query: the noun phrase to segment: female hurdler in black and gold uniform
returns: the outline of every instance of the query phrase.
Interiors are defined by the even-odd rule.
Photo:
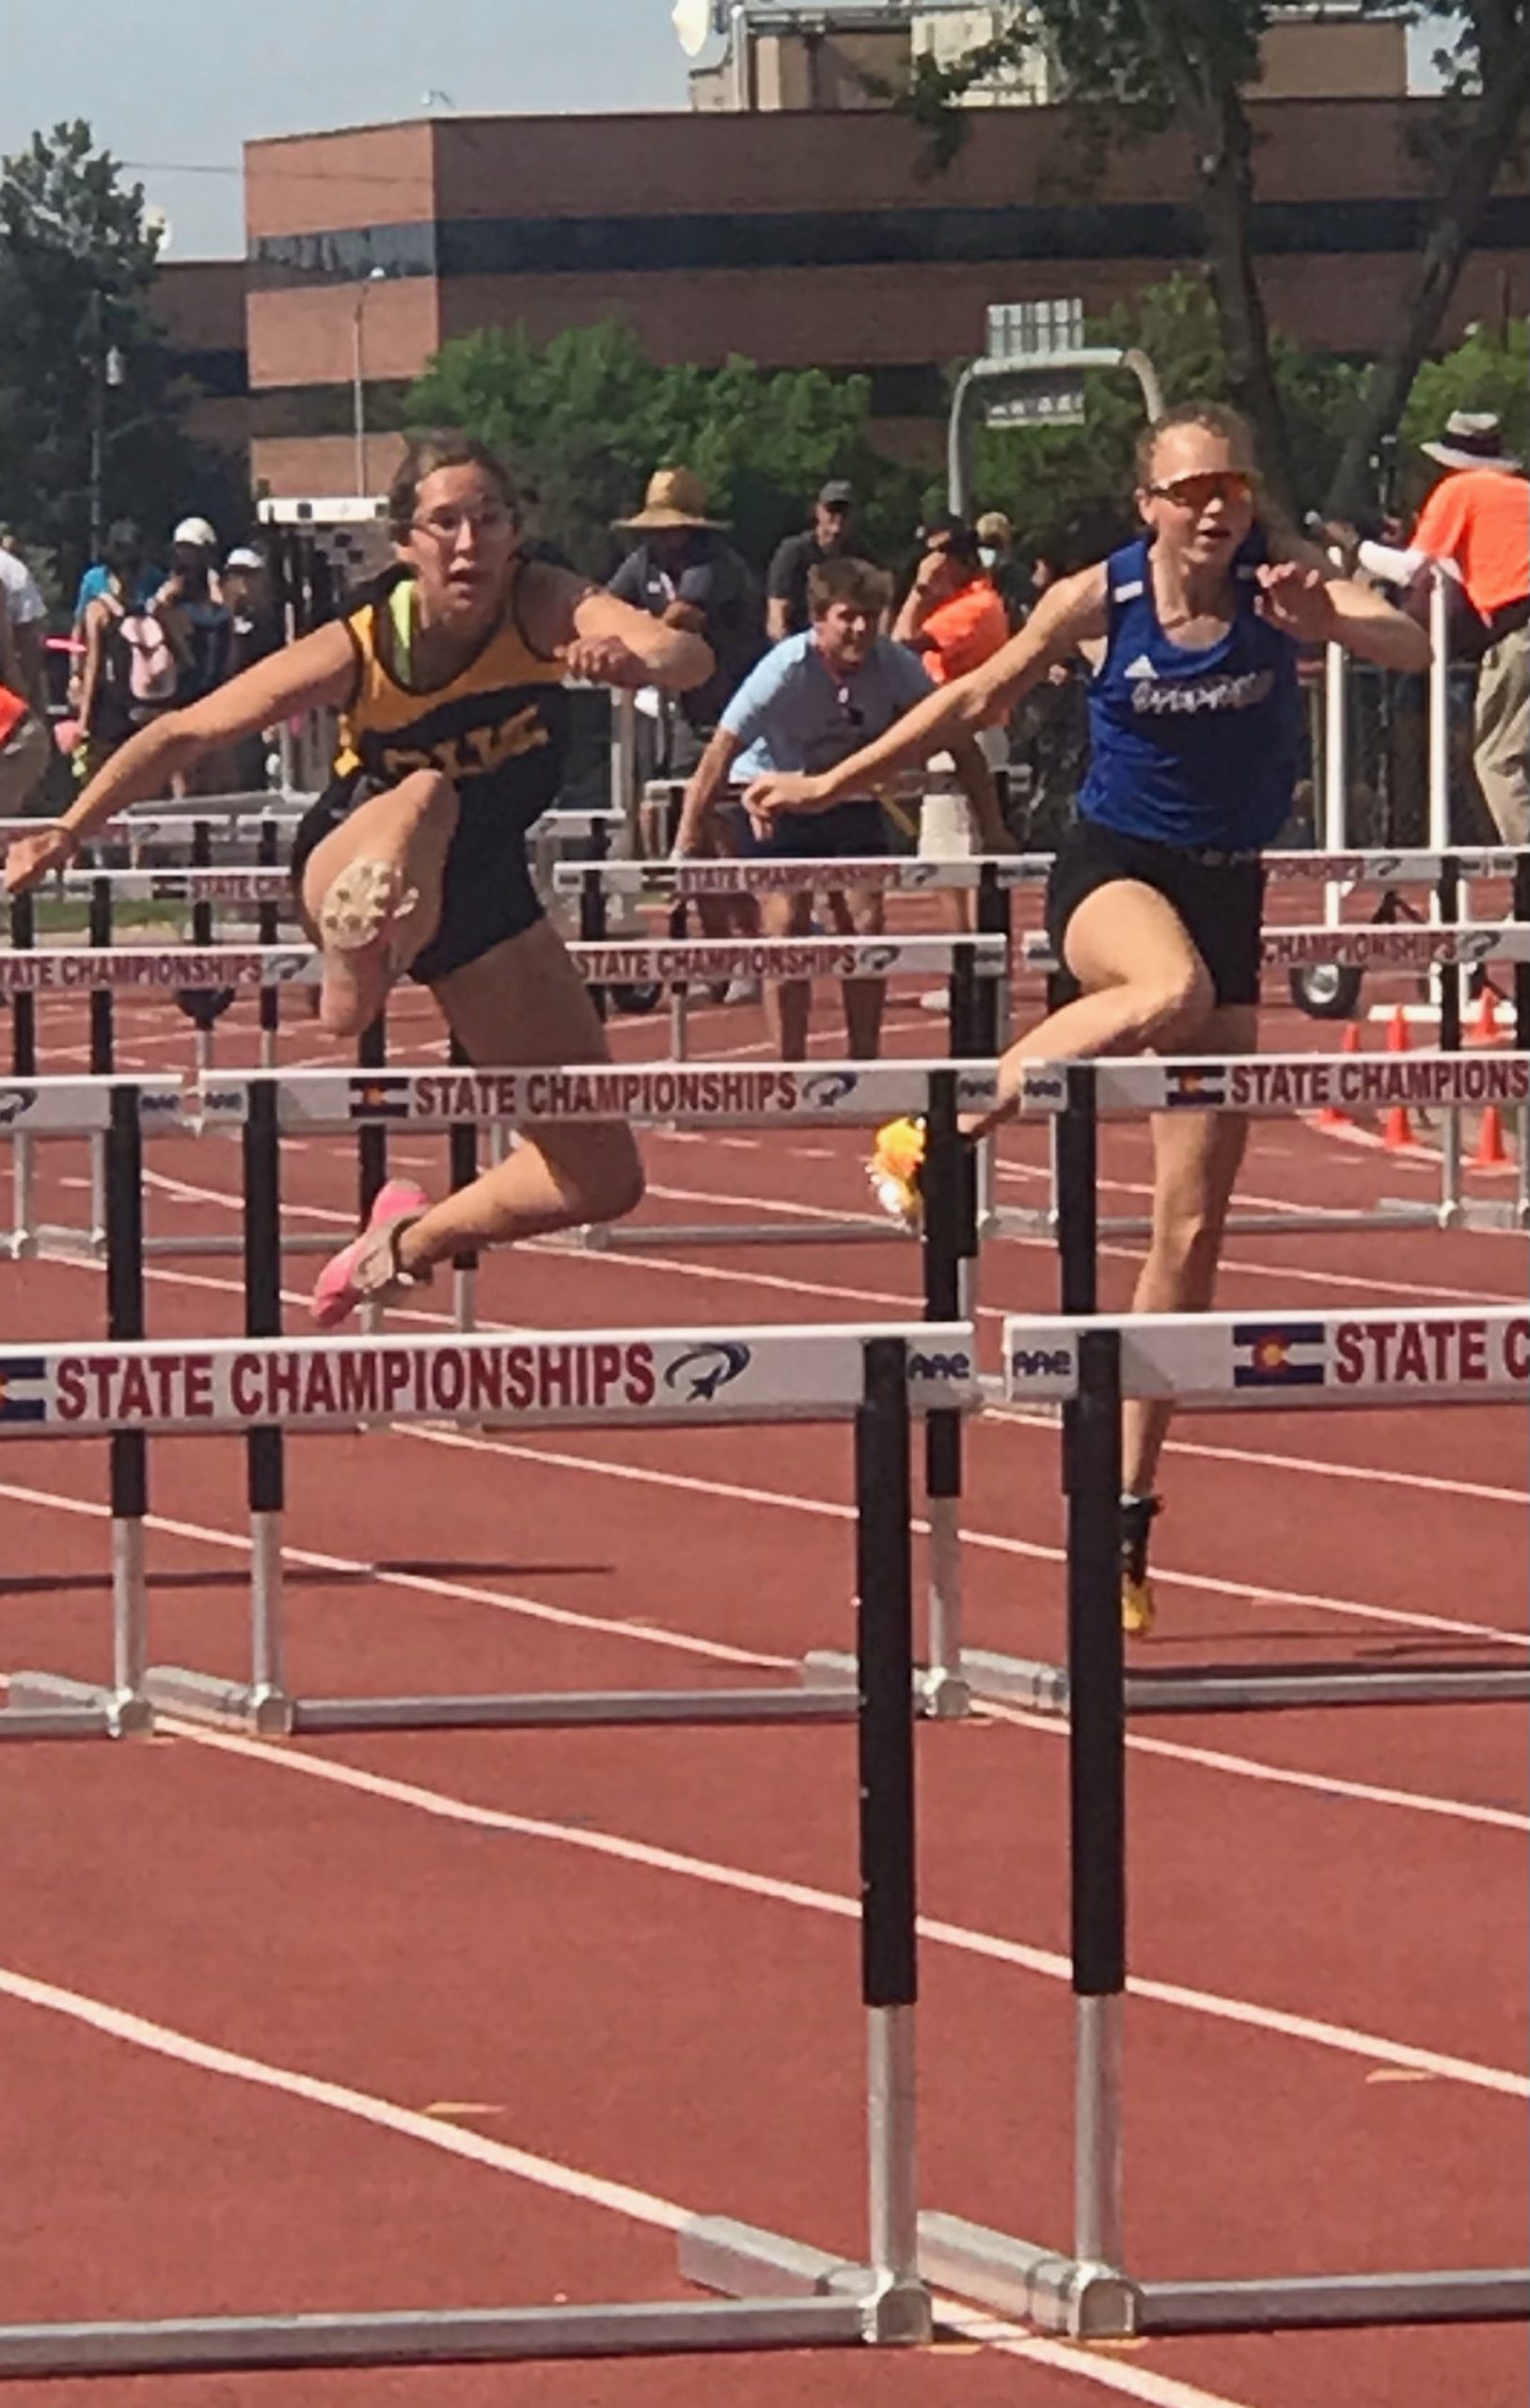
[[[326,706],[341,715],[335,779],[300,825],[292,863],[301,915],[322,953],[321,1021],[334,1036],[355,1035],[372,1022],[393,982],[406,972],[430,986],[470,1060],[487,1066],[605,1060],[605,1035],[576,967],[543,913],[527,868],[526,832],[558,792],[567,744],[566,677],[682,690],[703,681],[714,666],[705,643],[615,599],[573,572],[524,558],[507,472],[484,448],[454,435],[413,443],[388,497],[401,578],[352,618],[322,627],[187,709],[165,714],[118,751],[61,819],[11,847],[4,864],[7,890],[20,893],[67,863],[94,828],[134,802],[164,793],[171,773],[295,713]],[[434,1206],[412,1184],[388,1182],[364,1232],[324,1268],[313,1296],[316,1319],[330,1326],[360,1301],[429,1277],[433,1265],[461,1251],[626,1213],[641,1195],[641,1164],[625,1125],[593,1124],[544,1130],[471,1184]]]

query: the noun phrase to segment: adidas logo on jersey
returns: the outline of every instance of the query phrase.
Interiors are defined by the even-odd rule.
[[[1155,677],[1156,673],[1155,665],[1145,654],[1142,654],[1127,665],[1123,673],[1127,679],[1137,680]]]

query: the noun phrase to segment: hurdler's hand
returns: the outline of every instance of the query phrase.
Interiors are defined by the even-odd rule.
[[[1295,562],[1261,564],[1256,573],[1260,590],[1257,606],[1261,617],[1300,642],[1323,642],[1333,636],[1336,613],[1326,581],[1317,570]]]
[[[786,814],[810,812],[823,806],[826,799],[820,780],[801,773],[774,773],[753,781],[743,797],[745,809],[757,833],[765,838],[772,833],[778,820]]]
[[[67,866],[78,848],[72,832],[55,824],[13,841],[6,852],[4,865],[4,884],[7,895],[17,895],[31,892],[52,874]]]

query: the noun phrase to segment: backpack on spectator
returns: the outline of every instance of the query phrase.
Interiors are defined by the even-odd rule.
[[[164,704],[174,699],[179,680],[179,665],[164,625],[151,609],[124,614],[117,630],[128,653],[128,688],[134,703],[143,705]]]

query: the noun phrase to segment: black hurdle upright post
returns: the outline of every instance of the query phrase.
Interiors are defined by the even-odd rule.
[[[109,987],[92,988],[88,999],[89,1070],[92,1076],[111,1076],[115,1069],[115,997]],[[99,1137],[90,1140],[91,1172],[91,1225],[87,1242],[91,1254],[99,1256],[106,1244],[106,1149]],[[98,877],[92,880],[87,910],[87,943],[93,948],[111,949],[115,938],[112,889],[108,877]]]
[[[959,1514],[963,1484],[964,1435],[960,1412],[931,1410],[924,1422],[925,1490],[929,1516],[927,1669],[920,1688],[925,1712],[941,1717],[960,1716],[970,1704],[970,1689],[963,1671],[962,1590]],[[971,1180],[972,1152],[958,1133],[958,1073],[949,1069],[933,1071],[929,1079],[923,1185],[923,1318],[932,1324],[962,1320],[963,1250],[975,1225],[975,1200]]]
[[[1443,1114],[1440,1221],[1443,1227],[1451,1227],[1462,1218],[1461,1116],[1459,1107],[1447,1105]],[[1440,1045],[1443,1052],[1459,1053],[1462,1043],[1462,974],[1459,966],[1441,964],[1437,972],[1440,1016]],[[1438,917],[1442,927],[1456,926],[1460,920],[1461,877],[1459,860],[1453,854],[1443,856],[1436,888]]]
[[[907,1350],[902,1339],[873,1338],[863,1344],[864,1390],[856,1418],[858,1740],[860,1797],[861,1964],[867,2035],[869,2251],[876,2289],[876,2338],[913,2340],[929,2337],[930,2303],[918,2275],[914,2016],[917,1998],[917,1930],[910,1451]]]
[[[1079,1335],[1079,1385],[1074,1408],[1067,1521],[1072,1986],[1075,1997],[1075,2258],[1085,2265],[1121,2266],[1121,2019],[1126,1982],[1126,1702],[1117,1509],[1123,1473],[1121,1339],[1115,1330],[1084,1328]]]
[[[260,1067],[270,1069],[276,1066],[280,1013],[280,990],[274,982],[260,987],[258,999]],[[259,825],[257,839],[257,866],[261,869],[272,869],[279,865],[279,830],[275,820],[263,816]],[[257,943],[262,947],[276,946],[281,941],[279,904],[263,900],[257,905]]]
[[[478,1128],[472,1121],[453,1121],[449,1133],[449,1175],[450,1191],[454,1194],[474,1183],[479,1175]],[[468,1332],[476,1328],[476,1281],[479,1263],[478,1252],[469,1245],[451,1257],[454,1323],[459,1331]],[[470,1067],[468,1054],[453,1032],[449,1040],[449,1062],[455,1068]]]
[[[251,1656],[248,1719],[257,1730],[282,1733],[292,1727],[287,1688],[283,1627],[282,1520],[285,1503],[284,1437],[279,1426],[252,1429],[246,1435],[246,1482],[251,1541]],[[246,1336],[258,1340],[282,1333],[280,1225],[279,1089],[276,1079],[260,1078],[250,1083],[248,1112],[243,1134],[244,1321]]]
[[[1060,1311],[1070,1318],[1089,1318],[1097,1311],[1098,1216],[1097,1187],[1098,1124],[1096,1071],[1091,1064],[1070,1064],[1065,1072],[1065,1103],[1056,1119],[1053,1138],[1056,1179]],[[1063,1489],[1072,1504],[1078,1494],[1079,1405],[1071,1399],[1063,1404],[1061,1462]],[[1108,1512],[1109,1528],[1117,1552],[1117,1577],[1119,1582],[1120,1484]]]
[[[989,861],[981,866],[974,924],[978,935],[1003,939],[1005,966],[1002,976],[979,982],[975,1004],[974,1050],[980,1056],[998,1057],[1006,1050],[1011,1032],[1011,968],[1013,939],[1012,894],[1000,882],[997,865]],[[992,1229],[997,1204],[997,1137],[990,1133],[974,1148],[969,1171],[973,1189],[973,1260],[975,1266],[977,1240]],[[976,1309],[975,1267],[966,1302],[970,1313]]]
[[[358,1175],[358,1219],[364,1225],[387,1177],[386,1127],[380,1121],[364,1122],[358,1132],[357,1156]],[[360,1033],[357,1042],[356,1066],[362,1072],[386,1067],[386,1015],[380,1012],[371,1023]]]
[[[32,1136],[19,1127],[12,1139],[12,1225],[10,1251],[15,1259],[34,1252],[37,1244],[36,1206],[36,1157]],[[35,994],[18,989],[11,993],[11,1069],[17,1079],[29,1079],[37,1075],[37,1009]],[[12,896],[9,907],[9,937],[12,952],[32,951],[36,944],[36,919],[34,898],[30,893]]]
[[[108,1440],[112,1546],[113,1640],[112,1725],[118,1733],[146,1728],[152,1719],[147,1694],[148,1614],[144,1522],[149,1509],[148,1438],[142,1430],[118,1430]],[[146,1335],[141,1117],[139,1088],[128,1085],[113,1090],[103,1156],[107,1337],[114,1345],[140,1343]]]
[[[193,900],[190,915],[193,943],[199,948],[210,948],[214,941],[214,911],[211,900]],[[189,862],[193,870],[211,868],[213,858],[211,822],[199,818],[193,823]],[[204,1075],[211,1069],[213,1054],[212,1021],[204,1017],[196,1018],[196,1059],[198,1075]]]

